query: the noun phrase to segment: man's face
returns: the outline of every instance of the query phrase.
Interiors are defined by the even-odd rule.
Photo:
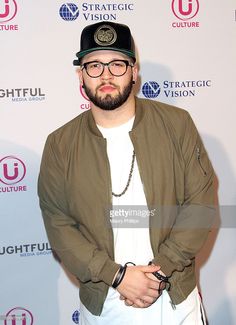
[[[86,72],[85,69],[79,70],[79,75],[80,81],[83,86],[86,93],[88,97],[94,105],[104,110],[113,110],[119,107],[126,102],[130,95],[132,90],[133,85],[133,81],[136,81],[137,71],[137,66],[132,67],[128,66],[125,74],[121,76],[117,77],[112,75],[106,65],[101,76],[94,78],[90,77]],[[107,63],[114,60],[127,60],[132,64],[132,59],[121,53],[115,51],[102,50],[98,51],[95,51],[85,56],[82,61],[82,64],[88,62],[94,61],[98,61],[103,63]]]

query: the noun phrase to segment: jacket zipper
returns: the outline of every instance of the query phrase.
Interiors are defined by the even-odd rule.
[[[208,175],[207,174],[207,173],[202,165],[201,160],[200,148],[198,146],[196,150],[197,152],[197,159],[201,170],[204,176]]]

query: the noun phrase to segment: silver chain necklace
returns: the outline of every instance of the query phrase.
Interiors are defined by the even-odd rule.
[[[135,157],[135,152],[133,151],[131,166],[128,179],[127,183],[124,189],[120,194],[115,194],[112,190],[112,195],[116,197],[120,197],[125,194],[128,189],[128,188],[130,184],[131,179],[133,174],[134,165]]]

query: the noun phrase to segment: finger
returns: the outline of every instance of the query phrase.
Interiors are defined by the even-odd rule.
[[[145,306],[141,307],[135,304],[131,306],[134,308],[147,308],[151,306],[151,304],[149,304],[145,302],[144,301],[144,305]]]
[[[160,296],[162,294],[162,290],[160,289],[152,290],[154,289],[148,289],[148,290],[138,297],[140,299],[146,302],[151,304],[157,300]]]
[[[148,278],[149,280],[147,284],[147,286],[152,292],[152,290],[157,291],[160,289],[160,281],[153,280],[149,278]]]
[[[127,299],[126,298],[124,302],[126,306],[133,306],[134,304],[134,302],[130,301],[132,300]]]
[[[152,264],[153,265],[141,266],[140,265],[140,269],[142,272],[149,273],[155,272],[160,270],[161,268],[160,266]]]
[[[130,306],[134,308],[140,308],[138,309],[143,308],[141,309],[147,308],[151,306],[151,304],[147,304],[145,303],[143,307],[138,306],[134,304],[135,305]]]
[[[152,280],[157,281],[155,282],[159,282],[161,281],[157,279],[153,274],[153,273],[146,272],[145,275],[147,277]]]
[[[152,304],[140,299],[136,299],[134,302],[133,306],[131,307],[140,308],[146,308],[150,306]]]
[[[120,297],[120,300],[125,300],[125,297],[122,295],[120,295],[119,299]]]
[[[145,296],[147,295],[143,296],[142,296],[141,300],[145,303],[150,305],[154,303],[160,296],[160,293],[157,293],[159,294],[155,297]]]
[[[160,281],[159,290],[164,290],[166,287],[166,283],[162,281],[161,283]]]
[[[132,307],[135,308],[141,308],[135,304],[133,304]]]

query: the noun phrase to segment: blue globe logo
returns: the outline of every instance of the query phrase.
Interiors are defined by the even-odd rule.
[[[73,21],[77,19],[79,15],[79,10],[77,6],[75,4],[71,3],[65,3],[67,4],[63,4],[60,8],[59,13],[62,19],[66,20],[67,21]]]
[[[147,98],[155,98],[159,95],[161,90],[160,86],[157,82],[153,81],[148,81],[150,82],[145,82],[142,87],[142,91],[143,95]]]
[[[80,314],[78,310],[77,310],[73,313],[72,318],[72,319],[75,324],[79,324],[79,316]]]

